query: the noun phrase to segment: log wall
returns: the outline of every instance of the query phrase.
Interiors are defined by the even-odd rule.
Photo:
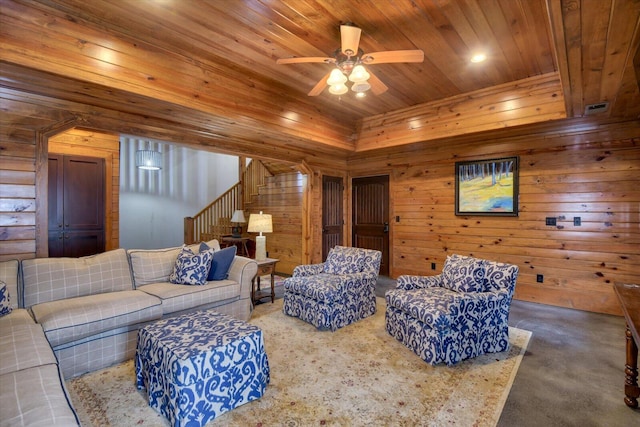
[[[410,274],[432,275],[440,272],[447,255],[455,253],[517,264],[521,268],[514,298],[523,300],[604,313],[620,314],[620,308],[612,288],[614,282],[640,282],[640,124],[635,121],[583,132],[555,129],[520,135],[510,132],[443,141],[439,144],[410,147],[353,157],[349,168],[352,175],[380,174],[383,170],[390,174],[391,218],[391,275]],[[498,158],[520,156],[519,217],[455,216],[455,161]],[[556,217],[557,226],[545,226],[545,217]],[[581,226],[574,226],[574,217],[581,217]],[[543,283],[536,282],[537,274],[543,275]]]
[[[2,155],[2,164],[0,168],[0,260],[34,258],[36,250],[36,231],[35,162],[35,132],[25,129],[19,129],[15,128],[10,130],[5,127],[0,127],[0,151]]]

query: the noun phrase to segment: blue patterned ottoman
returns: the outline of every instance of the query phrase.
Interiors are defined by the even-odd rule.
[[[167,418],[173,426],[203,426],[216,417],[238,406],[261,397],[270,381],[270,372],[261,329],[255,326],[226,315],[207,310],[195,312],[159,321],[141,328],[138,335],[135,365],[137,389],[147,389],[149,405]]]

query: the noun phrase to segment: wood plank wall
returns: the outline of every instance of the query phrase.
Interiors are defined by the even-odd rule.
[[[613,282],[640,283],[640,126],[637,121],[601,127],[597,131],[581,132],[558,128],[551,131],[521,135],[514,131],[480,137],[458,138],[435,144],[401,148],[356,156],[350,162],[349,171],[353,175],[379,174],[386,170],[390,175],[391,218],[400,217],[399,222],[391,222],[391,273],[393,277],[403,274],[439,274],[447,255],[455,253],[517,264],[521,268],[515,294],[517,299],[597,312],[620,314],[620,307],[612,289]],[[520,157],[520,215],[515,217],[454,216],[455,161],[515,156]],[[556,217],[558,226],[545,226],[545,217]],[[581,217],[581,226],[573,226],[574,217]],[[544,283],[535,282],[538,274],[543,274]],[[431,263],[436,263],[436,269],[431,271]]]
[[[104,158],[105,162],[105,245],[105,250],[111,250],[119,247],[119,197],[120,175],[120,147],[118,135],[89,131],[75,128],[49,138],[48,151],[51,153],[70,154],[93,157]]]
[[[277,272],[292,275],[294,267],[303,263],[302,251],[303,199],[306,186],[306,176],[299,173],[295,172],[267,177],[267,182],[259,190],[259,194],[253,196],[251,202],[245,205],[245,213],[249,219],[248,214],[262,212],[272,215],[273,232],[266,234],[266,246],[269,258],[280,259],[276,267]]]

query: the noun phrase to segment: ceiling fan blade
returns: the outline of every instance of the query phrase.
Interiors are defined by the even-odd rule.
[[[358,53],[359,42],[361,34],[361,29],[357,27],[348,25],[340,25],[341,37],[341,47],[342,53],[348,56],[354,56]]]
[[[281,58],[276,61],[277,64],[284,64],[305,63],[335,63],[335,58],[323,57],[294,57],[292,58]]]
[[[366,64],[395,63],[415,62],[416,63],[424,61],[424,52],[421,50],[399,50],[395,51],[383,51],[364,54],[361,61]]]
[[[317,96],[321,94],[326,87],[327,85],[327,80],[329,79],[331,72],[329,72],[316,84],[308,94],[308,96]]]
[[[379,95],[387,91],[388,87],[374,74],[369,70],[370,78],[369,76],[368,82],[371,86],[371,90],[375,95]]]

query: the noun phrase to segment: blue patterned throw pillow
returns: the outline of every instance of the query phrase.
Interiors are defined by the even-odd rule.
[[[324,273],[340,275],[356,273],[363,271],[365,260],[365,253],[359,248],[335,246],[331,248],[324,264],[323,271]]]
[[[470,257],[455,255],[455,254],[447,257],[442,273],[442,279],[443,287],[450,289],[457,292],[484,292],[484,281],[486,266],[486,261]]]
[[[169,277],[169,281],[175,284],[202,285],[206,283],[213,255],[213,250],[206,250],[195,254],[187,247],[184,244],[176,260],[173,271]]]
[[[10,301],[10,298],[7,286],[3,281],[0,281],[0,316],[3,316],[7,314],[11,313],[12,309]]]

